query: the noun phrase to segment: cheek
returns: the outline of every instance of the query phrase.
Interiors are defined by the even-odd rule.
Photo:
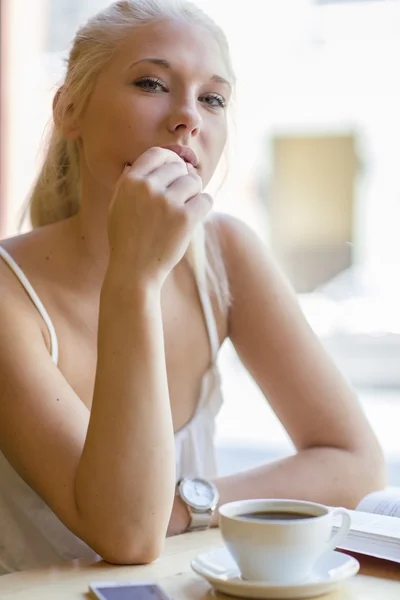
[[[206,145],[210,163],[214,162],[214,168],[220,159],[225,147],[227,140],[227,126],[226,122],[217,124],[219,126],[211,126],[208,130],[207,141]]]
[[[94,180],[106,188],[111,189],[120,176],[124,157],[127,153],[126,147],[131,136],[128,125],[118,112],[107,106],[93,105],[89,106],[81,130],[81,157],[84,163],[83,170]]]
[[[205,187],[212,179],[216,171],[226,146],[228,132],[226,119],[220,119],[222,120],[218,123],[211,121],[205,132],[203,142],[204,158],[203,183]]]
[[[157,130],[162,119],[162,114],[158,114],[157,107],[146,101],[133,102],[131,96],[125,94],[121,97],[103,98],[89,104],[81,125],[82,158],[91,177],[110,190],[121,174],[124,163],[128,161],[133,162],[158,139]]]
[[[87,141],[87,148],[91,147],[96,153],[105,152],[110,156],[114,154],[128,158],[135,148],[150,145],[163,118],[163,108],[160,103],[153,103],[146,98],[135,99],[127,92],[118,97],[110,98],[90,107],[90,115],[83,133],[83,142]]]

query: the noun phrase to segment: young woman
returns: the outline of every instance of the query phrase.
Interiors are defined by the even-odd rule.
[[[180,0],[121,0],[99,14],[78,32],[70,55],[65,81],[54,98],[54,128],[44,164],[31,198],[32,232],[1,242],[0,277],[0,572],[8,572],[77,557],[98,555],[114,563],[145,563],[159,556],[166,535],[216,524],[216,504],[248,497],[289,497],[353,507],[363,495],[385,485],[382,453],[352,391],[328,359],[302,315],[293,292],[256,236],[241,221],[211,212],[212,200],[204,191],[217,166],[227,139],[227,114],[234,83],[226,41],[220,29],[195,6]],[[229,477],[217,478],[213,444],[214,421],[222,400],[216,360],[219,348],[228,336],[296,445],[297,455]]]

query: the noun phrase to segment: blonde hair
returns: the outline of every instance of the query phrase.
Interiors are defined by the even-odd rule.
[[[65,80],[58,92],[58,101],[55,107],[55,121],[52,125],[43,164],[30,196],[28,207],[31,223],[34,228],[60,221],[76,214],[80,207],[80,156],[78,142],[65,139],[56,124],[62,123],[71,104],[78,115],[83,111],[90,97],[98,75],[133,28],[152,22],[167,19],[182,19],[205,26],[216,37],[233,83],[235,78],[231,67],[228,44],[222,30],[197,6],[186,0],[119,0],[93,17],[77,32],[68,58]],[[215,234],[204,233],[204,225],[197,228],[188,252],[189,261],[197,278],[204,280],[210,293],[214,294],[221,308],[227,308],[229,300],[228,281]]]

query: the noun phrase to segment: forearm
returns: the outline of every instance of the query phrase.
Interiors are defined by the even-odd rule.
[[[315,447],[300,451],[295,455],[245,471],[214,480],[220,495],[219,506],[227,502],[255,498],[283,498],[307,500],[334,506],[342,506],[352,509],[369,492],[384,487],[385,479],[383,459],[378,450],[366,455],[331,447]],[[184,532],[190,522],[186,507],[180,498],[176,498],[168,530],[168,536]],[[218,510],[213,517],[213,526],[218,525]]]
[[[125,286],[111,276],[105,280],[101,296],[98,339],[98,360],[92,408],[86,441],[76,477],[76,497],[78,510],[95,528],[101,525],[101,540],[116,539],[121,546],[127,546],[121,553],[135,555],[135,548],[160,543],[165,536],[174,495],[175,473],[174,440],[166,371],[162,320],[159,291],[148,286]]]
[[[383,464],[380,456],[371,456],[370,460],[362,454],[332,447],[314,447],[300,451],[295,455],[240,473],[221,478],[215,481],[220,494],[220,505],[227,502],[251,498],[280,498],[299,499],[317,502],[328,505],[343,506],[352,509],[368,493],[385,485]],[[217,515],[214,516],[214,525],[217,524]]]

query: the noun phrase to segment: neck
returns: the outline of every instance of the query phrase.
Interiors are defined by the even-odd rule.
[[[82,185],[82,200],[80,210],[75,216],[70,219],[70,229],[68,233],[69,238],[73,240],[74,247],[79,259],[78,263],[83,272],[88,276],[91,283],[100,283],[103,281],[109,260],[109,247],[107,231],[107,223],[108,209],[110,201],[110,192],[104,190],[104,188],[87,190],[87,186]]]

